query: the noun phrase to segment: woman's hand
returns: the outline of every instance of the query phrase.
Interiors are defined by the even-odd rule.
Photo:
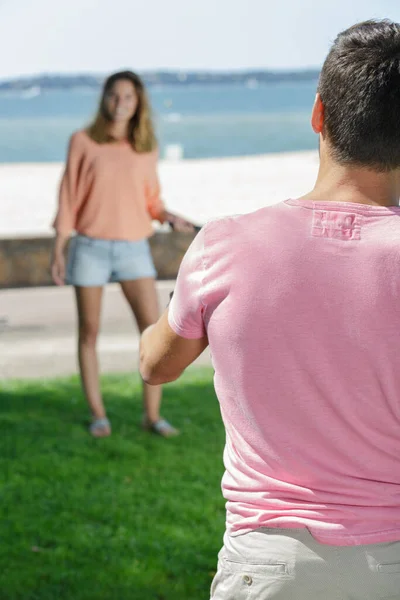
[[[57,232],[56,239],[55,237],[51,263],[51,275],[53,280],[56,285],[61,286],[65,284],[65,273],[66,269],[65,264],[65,251],[68,239],[67,235]]]
[[[195,233],[196,229],[195,225],[189,221],[172,213],[167,212],[167,220],[172,229],[175,231],[183,233]]]
[[[53,280],[56,285],[61,286],[65,284],[65,258],[63,253],[54,253],[52,258],[51,267],[51,275]]]

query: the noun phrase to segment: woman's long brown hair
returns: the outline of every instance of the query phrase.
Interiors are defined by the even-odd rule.
[[[135,89],[138,99],[138,103],[136,111],[129,123],[128,134],[128,140],[135,151],[139,153],[152,152],[157,146],[157,142],[152,121],[150,104],[147,95],[144,84],[139,76],[133,72],[129,71],[122,71],[112,75],[105,81],[98,111],[94,121],[87,127],[86,131],[91,139],[100,144],[111,143],[113,139],[108,132],[108,127],[111,120],[106,108],[106,97],[111,91],[116,82],[122,80],[131,82]]]

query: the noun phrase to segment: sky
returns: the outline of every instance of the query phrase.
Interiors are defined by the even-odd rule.
[[[400,0],[128,0],[0,0],[0,79],[43,73],[106,73],[123,68],[138,70],[231,70],[256,69],[294,69],[320,66],[333,40],[338,32],[356,22],[370,18],[387,18],[400,21]]]

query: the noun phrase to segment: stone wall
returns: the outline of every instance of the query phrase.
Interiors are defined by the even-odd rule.
[[[0,240],[0,289],[23,287],[35,287],[52,285],[50,274],[50,259],[53,242],[52,238],[43,237],[35,238],[20,238]],[[155,265],[158,275],[158,279],[175,279],[182,259],[193,238],[193,234],[185,234],[169,232],[157,232],[150,240],[151,248]]]

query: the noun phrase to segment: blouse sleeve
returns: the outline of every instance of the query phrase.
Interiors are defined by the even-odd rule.
[[[70,140],[66,167],[60,184],[59,195],[58,210],[54,221],[53,226],[57,233],[69,236],[75,227],[77,211],[82,200],[80,192],[81,185],[80,176],[83,154],[82,146],[79,134],[74,134]]]
[[[146,204],[148,213],[149,213],[152,219],[164,222],[163,215],[165,208],[160,196],[161,190],[157,171],[158,155],[158,150],[152,152],[148,155],[148,159],[146,172],[145,187]]]

